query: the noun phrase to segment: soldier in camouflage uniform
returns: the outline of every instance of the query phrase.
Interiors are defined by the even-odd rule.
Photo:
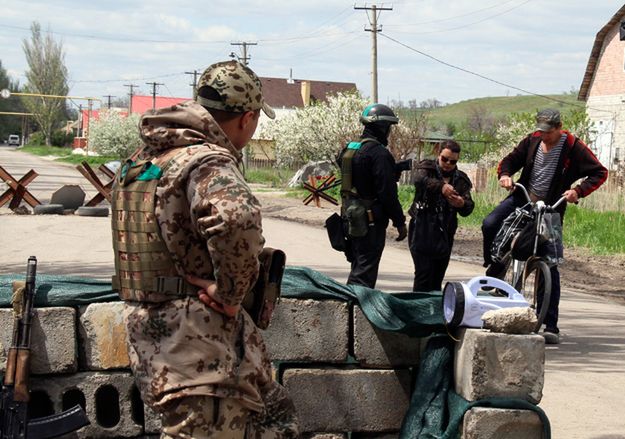
[[[115,251],[116,273],[114,280],[125,303],[124,316],[127,327],[131,366],[144,401],[160,415],[162,422],[162,438],[290,438],[298,435],[294,406],[282,386],[272,380],[270,361],[260,332],[246,311],[240,309],[241,303],[256,281],[259,270],[259,255],[263,247],[260,206],[240,172],[241,151],[256,129],[261,109],[272,119],[276,114],[263,100],[260,80],[250,69],[234,60],[211,65],[199,79],[197,99],[147,113],[138,125],[144,146],[134,159],[122,167],[113,194],[113,242]]]

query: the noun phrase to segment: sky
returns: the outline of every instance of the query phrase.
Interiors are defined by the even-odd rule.
[[[357,3],[340,0],[299,1],[295,0],[106,0],[95,2],[67,0],[41,1],[3,0],[0,6],[0,61],[11,77],[24,85],[28,66],[22,49],[23,40],[30,37],[30,25],[35,20],[58,41],[62,42],[69,75],[70,95],[100,98],[127,96],[129,89],[125,84],[138,85],[134,93],[149,94],[153,88],[148,82],[163,83],[157,88],[159,96],[190,97],[192,76],[184,72],[202,71],[211,63],[242,56],[240,42],[257,43],[248,47],[249,65],[259,76],[343,82],[353,82],[364,96],[372,97],[372,33],[364,29],[371,29],[372,12],[357,8],[377,6],[378,10],[378,102],[414,100],[418,103],[430,99],[451,103],[478,97],[526,94],[557,94],[579,89],[596,34],[624,4],[610,0],[400,0],[390,3]]]

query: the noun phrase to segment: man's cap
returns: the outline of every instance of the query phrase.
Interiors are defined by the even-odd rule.
[[[238,112],[253,111],[261,109],[271,119],[275,119],[275,111],[263,100],[261,82],[257,75],[248,67],[234,60],[215,63],[207,68],[201,76],[197,85],[198,90],[205,85],[211,87],[220,94],[221,100],[211,100],[198,95],[196,101],[204,107],[231,112]]]
[[[538,112],[536,118],[536,130],[541,131],[550,131],[555,128],[559,126],[561,122],[560,111],[553,109],[545,109]]]

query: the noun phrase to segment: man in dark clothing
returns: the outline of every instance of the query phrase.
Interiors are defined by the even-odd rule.
[[[415,198],[409,210],[410,217],[408,242],[415,269],[413,291],[426,291],[441,290],[441,285],[450,260],[455,235],[458,225],[457,214],[465,217],[471,214],[475,206],[470,193],[472,184],[467,174],[457,168],[461,150],[460,144],[452,140],[446,140],[440,144],[438,157],[433,160],[427,159],[420,162],[414,172]],[[433,224],[435,229],[430,228]]]
[[[543,200],[547,205],[553,205],[560,197],[564,197],[568,203],[575,203],[581,198],[587,196],[603,184],[607,177],[607,170],[598,160],[589,148],[578,138],[563,129],[558,110],[546,109],[538,112],[536,131],[523,139],[512,152],[501,161],[498,168],[499,186],[509,190],[514,188],[513,175],[522,169],[518,182],[527,188],[533,201]],[[491,260],[491,245],[504,219],[517,208],[526,204],[524,195],[515,190],[495,208],[483,221],[484,266],[488,268],[486,274],[495,276],[500,275],[503,267]],[[549,344],[559,344],[558,312],[560,296],[560,278],[558,268],[555,266],[551,268],[552,290],[548,313],[545,319],[545,341]],[[567,203],[563,203],[557,209],[563,219]],[[572,189],[570,188],[579,179],[584,179]]]
[[[396,162],[387,148],[388,138],[392,125],[397,124],[399,120],[390,108],[381,104],[372,104],[365,109],[360,117],[364,129],[359,142],[350,142],[339,154],[338,163],[342,171],[342,185],[341,190],[343,202],[341,212],[345,222],[349,238],[351,269],[347,283],[367,286],[374,289],[376,283],[380,260],[383,252],[389,219],[398,231],[397,242],[407,237],[406,219],[397,195],[397,182],[402,170],[409,170],[410,162]]]

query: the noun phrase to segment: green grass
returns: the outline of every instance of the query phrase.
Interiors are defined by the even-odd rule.
[[[539,109],[547,107],[555,108],[564,111],[571,109],[575,105],[580,105],[576,95],[566,94],[560,94],[558,95],[547,95],[551,98],[565,102],[565,104],[537,96],[522,95],[524,96],[509,96],[478,98],[466,100],[435,109],[426,110],[430,117],[430,124],[434,125],[443,126],[450,122],[458,126],[465,122],[470,115],[478,109],[483,115],[487,114],[498,119],[513,113],[524,112],[534,112]],[[412,111],[410,110],[401,110],[400,114],[405,111]],[[424,111],[422,110],[411,110],[414,111]]]
[[[568,204],[564,219],[563,236],[565,247],[579,247],[588,249],[595,254],[625,254],[625,217],[625,213],[610,211],[595,211]],[[459,217],[459,223],[461,227],[474,228],[480,228],[483,220],[496,206],[486,200],[485,195],[472,193],[475,204],[475,209],[469,217]]]
[[[85,161],[91,165],[95,165],[95,166],[115,160],[120,160],[117,157],[95,156],[71,155],[72,149],[65,147],[43,146],[34,145],[36,146],[27,145],[21,148],[21,151],[40,156],[53,156],[58,157],[54,160],[75,164],[79,164]]]
[[[246,170],[245,175],[246,181],[250,183],[256,183],[265,184],[272,187],[284,187],[288,182],[294,173],[293,171],[283,169],[269,168],[250,168]]]

